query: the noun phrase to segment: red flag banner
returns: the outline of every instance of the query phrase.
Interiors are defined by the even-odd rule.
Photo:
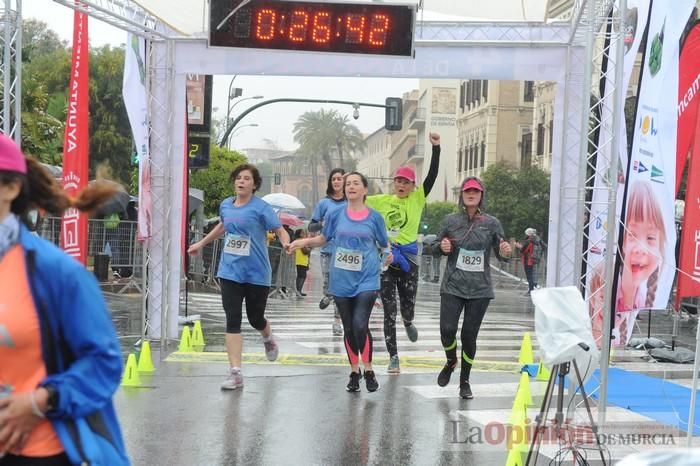
[[[679,269],[677,289],[677,305],[683,297],[700,296],[700,118],[696,118],[696,123],[689,161],[686,195],[679,259]]]
[[[88,28],[88,16],[76,10],[74,14],[74,28],[71,72],[69,86],[67,117],[64,137],[63,160],[63,187],[69,196],[76,196],[88,185],[88,165],[89,155],[88,122],[89,75]],[[62,220],[61,233],[61,246],[70,255],[74,257],[82,263],[86,265],[87,251],[87,216],[76,209],[72,208],[66,211]]]
[[[678,116],[676,170],[676,193],[678,191],[686,162],[691,149],[700,100],[700,55],[700,23],[697,23],[689,32],[682,46],[679,61]]]
[[[689,159],[687,183],[679,259],[679,270],[677,288],[677,306],[682,298],[692,296],[700,296],[700,235],[700,119],[697,112],[700,107],[700,59],[700,23],[697,23],[689,32],[682,46],[679,65],[678,141],[677,156],[676,190],[678,190],[685,163]]]

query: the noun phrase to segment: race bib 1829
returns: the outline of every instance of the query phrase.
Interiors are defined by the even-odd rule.
[[[456,266],[460,270],[471,272],[484,272],[484,251],[479,251],[467,250],[460,248]]]

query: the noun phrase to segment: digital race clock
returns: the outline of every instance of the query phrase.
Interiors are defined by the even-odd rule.
[[[312,1],[254,0],[237,9],[242,0],[211,0],[209,46],[351,53],[405,56],[413,56],[413,39],[415,19],[415,7],[410,5],[339,3]]]

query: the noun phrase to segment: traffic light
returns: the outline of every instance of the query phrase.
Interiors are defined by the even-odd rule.
[[[429,226],[427,225],[429,224],[424,223],[422,226],[423,230],[427,230]]]
[[[385,101],[385,129],[389,131],[398,131],[402,129],[402,98],[388,97]]]
[[[281,174],[279,173],[274,173],[274,185],[281,185]]]

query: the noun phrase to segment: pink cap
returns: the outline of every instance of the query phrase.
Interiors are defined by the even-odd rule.
[[[404,178],[414,183],[416,182],[416,177],[414,169],[409,166],[403,166],[398,168],[393,178]]]
[[[475,178],[471,178],[464,182],[464,183],[462,187],[462,191],[465,191],[469,189],[476,189],[482,192],[484,191],[482,184],[476,179]]]
[[[20,149],[12,139],[0,133],[0,171],[6,171],[15,172],[23,174],[27,174],[27,167],[25,158]]]

